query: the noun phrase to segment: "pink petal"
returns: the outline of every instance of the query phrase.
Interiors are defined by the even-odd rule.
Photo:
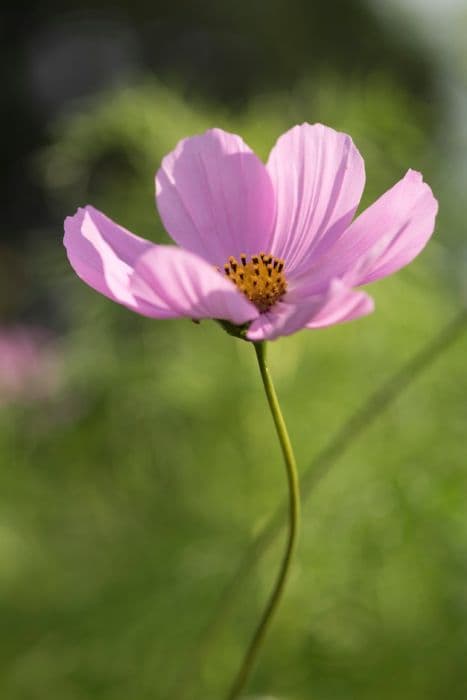
[[[197,255],[174,246],[155,246],[139,259],[132,279],[131,290],[136,299],[144,304],[144,315],[160,318],[160,310],[165,310],[166,317],[186,317],[195,319],[210,318],[227,320],[235,324],[240,325],[257,317],[260,313],[235,286],[229,279]]]
[[[307,323],[306,327],[310,329],[324,328],[328,326],[353,320],[372,313],[374,309],[374,300],[366,292],[349,289],[341,282],[336,280],[332,284],[333,292],[327,303],[322,307],[312,320]]]
[[[370,243],[370,252],[367,269],[362,269],[357,284],[366,284],[391,274],[412,261],[423,249],[433,233],[438,205],[430,187],[424,182],[421,173],[409,169],[405,177],[360,215],[350,227],[345,236],[354,239],[358,247],[367,248]],[[381,247],[378,251],[378,244],[371,250],[371,242],[375,236],[375,230],[380,232]]]
[[[282,336],[289,335],[304,328],[319,328],[351,320],[370,313],[374,309],[373,300],[366,293],[349,289],[339,280],[333,280],[326,293],[316,295],[307,298],[303,298],[295,303],[281,302],[275,305],[271,311],[262,315],[251,324],[247,336],[251,341],[272,340]]]
[[[422,175],[410,169],[405,176],[356,219],[323,259],[316,263],[315,269],[310,269],[307,276],[311,287],[315,290],[326,284],[330,277],[343,277],[347,283],[354,285],[364,284],[389,275],[412,261],[423,249],[433,232],[438,205],[429,186],[423,182]]]
[[[266,340],[273,340],[281,336],[289,335],[306,327],[307,322],[312,318],[320,307],[322,300],[319,296],[299,305],[289,304],[285,302],[278,302],[271,311],[263,313],[251,324],[247,333],[247,338],[252,341],[256,342]]]
[[[264,165],[238,136],[213,128],[204,134],[182,140],[172,152],[163,159],[162,165],[156,176],[156,195],[158,209],[162,220],[171,237],[181,246],[199,255],[215,265],[222,266],[232,254],[237,257],[242,253],[252,255],[269,248],[275,211],[275,197],[270,179]]]
[[[69,260],[74,270],[81,279],[93,288],[111,299],[136,310],[137,304],[130,290],[130,277],[135,263],[139,256],[151,248],[153,244],[132,234],[92,207],[87,206],[79,209],[75,215],[66,218],[64,242]]]
[[[267,165],[275,190],[277,213],[271,252],[275,256],[285,258],[288,273],[299,274],[310,265],[310,261],[326,251],[351,222],[361,197],[365,181],[364,162],[349,136],[319,124],[304,124],[293,128],[280,137],[270,155]]]

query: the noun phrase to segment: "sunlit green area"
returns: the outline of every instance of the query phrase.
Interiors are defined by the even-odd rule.
[[[231,590],[232,601],[218,604],[244,556],[285,497],[287,482],[250,344],[229,337],[215,322],[153,321],[135,315],[85,287],[68,266],[61,245],[34,234],[25,243],[30,291],[55,300],[58,325],[59,381],[46,400],[22,399],[0,406],[0,696],[6,700],[218,700],[224,697],[269,591],[280,560],[284,531],[258,553]],[[467,419],[466,329],[411,381],[410,373],[382,413],[355,437],[304,497],[301,539],[292,579],[251,681],[248,697],[288,700],[463,700],[467,695],[467,588],[466,433]],[[51,126],[51,143],[34,154],[33,169],[42,182],[58,221],[88,201],[136,233],[157,242],[168,242],[154,204],[154,174],[163,155],[181,138],[217,126],[239,133],[264,159],[282,131],[301,121],[321,122],[350,133],[366,160],[367,183],[363,208],[411,168],[421,170],[441,201],[437,236],[414,265],[371,288],[377,311],[366,319],[320,331],[306,331],[270,344],[270,363],[303,475],[342,425],[378,387],[436,337],[462,309],[459,229],[465,210],[453,209],[446,158],[436,133],[435,109],[382,71],[349,81],[331,70],[286,90],[266,91],[235,107],[185,94],[182,88],[145,76],[133,86],[111,90],[65,114]]]

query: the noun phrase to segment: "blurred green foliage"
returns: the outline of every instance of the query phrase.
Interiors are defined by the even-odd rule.
[[[0,455],[7,468],[0,471],[0,696],[12,700],[219,700],[225,692],[268,591],[279,560],[281,542],[270,548],[254,575],[243,581],[236,605],[192,674],[184,674],[223,588],[252,539],[282,499],[285,488],[283,468],[250,346],[227,336],[214,323],[154,322],[131,314],[83,286],[68,267],[61,250],[35,246],[35,281],[57,299],[68,330],[61,343],[67,369],[63,389],[45,404],[8,406],[0,415]],[[467,598],[465,589],[467,536],[465,448],[466,402],[465,343],[457,344],[406,391],[337,464],[305,505],[301,543],[290,587],[251,684],[252,692],[291,700],[464,699],[467,693]],[[326,74],[320,81],[304,82],[290,93],[259,97],[238,114],[205,103],[193,104],[154,82],[108,95],[57,125],[53,145],[36,160],[57,212],[69,213],[88,200],[138,234],[159,241],[166,240],[154,207],[153,176],[161,158],[180,138],[214,125],[239,132],[264,158],[280,132],[299,121],[321,121],[351,133],[367,162],[367,203],[413,166],[435,185],[438,157],[428,127],[429,117],[416,100],[379,74],[355,84]],[[370,288],[377,301],[376,314],[354,323],[283,339],[271,346],[270,361],[302,470],[370,391],[435,334],[460,304],[445,282],[444,251],[436,239],[411,268]]]

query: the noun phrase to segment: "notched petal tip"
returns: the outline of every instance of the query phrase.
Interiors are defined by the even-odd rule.
[[[405,179],[414,183],[420,182],[424,182],[423,174],[421,172],[411,168],[409,168],[406,173],[403,179]]]
[[[76,228],[80,229],[81,224],[87,210],[87,206],[79,207],[77,209],[75,213],[66,217],[64,221],[64,243],[65,245],[69,242],[71,237],[75,234]]]

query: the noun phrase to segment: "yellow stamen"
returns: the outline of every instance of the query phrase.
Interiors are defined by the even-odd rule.
[[[284,272],[285,261],[262,252],[258,255],[254,255],[249,262],[245,254],[240,254],[240,263],[232,255],[224,266],[224,272],[237,286],[242,293],[262,312],[269,310],[285,293],[287,289],[287,284]]]

